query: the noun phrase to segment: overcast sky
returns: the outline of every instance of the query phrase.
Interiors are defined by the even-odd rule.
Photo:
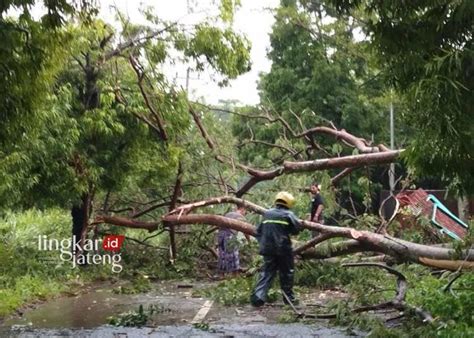
[[[266,55],[269,44],[269,35],[274,19],[270,9],[278,6],[279,0],[241,0],[242,5],[237,12],[234,21],[234,30],[245,34],[252,44],[251,57],[252,67],[251,71],[231,81],[229,87],[221,88],[203,73],[198,79],[198,74],[191,74],[189,86],[192,99],[203,98],[208,104],[215,104],[220,100],[238,100],[245,104],[255,104],[259,102],[257,87],[258,76],[260,72],[269,72],[271,64]],[[215,4],[211,6],[212,0],[144,0],[140,1],[120,0],[100,0],[101,8],[100,17],[109,22],[113,21],[113,15],[110,9],[111,5],[118,7],[122,12],[127,13],[132,22],[144,21],[138,9],[149,6],[155,8],[156,15],[167,20],[178,20],[185,23],[198,22],[199,14],[204,15],[217,13],[210,13],[211,8],[217,9],[219,0],[214,0]],[[176,66],[166,71],[169,77],[176,80],[179,85],[185,87],[186,67]],[[198,14],[188,14],[188,5]]]

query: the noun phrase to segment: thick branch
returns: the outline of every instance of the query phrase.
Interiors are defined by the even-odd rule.
[[[380,252],[376,247],[369,245],[365,243],[361,243],[355,240],[345,240],[334,243],[330,243],[327,245],[324,243],[320,243],[317,247],[307,249],[299,255],[304,259],[327,259],[362,252]]]
[[[289,162],[287,161],[283,164],[285,173],[289,173],[302,172],[316,170],[324,170],[338,168],[350,168],[368,165],[373,165],[390,163],[397,159],[403,150],[395,150],[376,153],[356,155],[347,156],[335,158],[314,160],[315,161],[293,162]]]
[[[373,165],[390,163],[396,160],[403,150],[393,150],[395,151],[390,151],[367,154],[355,155],[325,159],[320,159],[311,161],[295,162],[285,161],[282,166],[270,171],[258,170],[243,166],[240,167],[248,172],[252,177],[237,191],[236,195],[240,197],[250,190],[253,186],[262,181],[273,179],[284,174],[288,174],[300,172],[306,172],[341,168],[339,169],[355,168],[366,165]],[[343,174],[346,175],[347,171]]]
[[[460,267],[466,269],[472,269],[474,264],[474,250],[464,250],[459,261],[451,260],[455,255],[454,249],[419,244],[406,241],[386,235],[379,234],[368,231],[360,231],[352,228],[336,226],[330,226],[304,220],[300,220],[304,228],[317,231],[324,235],[331,237],[341,237],[356,241],[347,241],[344,244],[334,245],[334,252],[329,256],[323,258],[334,257],[332,256],[364,251],[372,251],[386,254],[405,261],[410,261],[431,266],[437,262],[450,262],[451,265],[445,264],[445,268],[452,270]],[[223,203],[231,203],[243,206],[260,214],[264,213],[266,209],[250,202],[228,196],[223,196],[181,206],[162,218],[166,221],[168,217],[179,213],[179,215],[199,207]],[[317,253],[313,248],[301,253],[304,258],[314,258],[322,255]],[[178,224],[187,224],[183,220],[186,216],[180,216],[181,222]],[[214,216],[212,215],[188,215],[191,216]],[[195,223],[196,218],[193,218],[191,223]]]
[[[346,143],[358,149],[362,153],[370,153],[386,151],[388,149],[384,146],[380,146],[370,147],[365,139],[357,137],[347,132],[343,129],[339,130],[332,128],[321,126],[312,128],[301,133],[295,136],[298,138],[304,137],[318,133],[332,135],[337,139],[341,139]]]
[[[344,249],[340,248],[345,254],[355,252],[361,251],[360,244],[368,251],[378,252],[393,256],[404,261],[409,261],[422,264],[428,259],[433,260],[450,260],[455,254],[454,250],[447,248],[436,247],[418,244],[402,240],[389,236],[385,236],[367,231],[360,231],[346,227],[328,226],[317,223],[306,221],[301,221],[304,228],[312,230],[316,230],[324,234],[330,234],[331,237],[341,237],[356,240],[353,242],[348,242],[344,243]],[[189,215],[167,215],[163,217],[164,224],[207,224],[237,230],[251,235],[255,235],[255,228],[250,224],[240,221],[230,220],[221,216],[205,214],[193,214]],[[461,253],[463,259],[467,261],[474,261],[474,250],[466,250]],[[304,258],[309,256],[302,252]]]
[[[386,164],[395,161],[403,150],[388,150],[385,146],[373,147],[367,147],[367,141],[348,133],[344,130],[339,131],[335,128],[321,127],[316,127],[297,135],[290,127],[287,121],[280,116],[276,117],[272,117],[267,111],[265,115],[247,115],[220,109],[216,110],[224,111],[243,116],[247,118],[255,118],[264,119],[270,122],[280,122],[290,133],[293,137],[306,137],[315,132],[321,132],[333,135],[356,147],[362,152],[366,154],[299,162],[284,161],[283,165],[268,171],[252,168],[239,163],[234,164],[252,176],[247,181],[236,193],[236,197],[241,197],[259,182],[273,179],[284,174],[339,168],[344,170],[334,178],[334,184],[348,174],[355,168],[366,165]],[[212,151],[216,151],[216,145],[204,127],[200,118],[194,109],[190,105],[189,110],[193,118],[208,146]],[[216,159],[221,162],[225,162],[220,155],[215,155]],[[268,145],[278,146],[276,145],[264,142]]]
[[[263,214],[267,209],[264,208],[258,205],[248,201],[231,196],[222,196],[220,197],[216,197],[208,199],[179,206],[170,212],[169,214],[182,214],[182,213],[186,214],[195,209],[201,207],[212,205],[227,203],[235,204],[236,205],[241,206],[258,214]]]
[[[222,228],[228,228],[242,232],[242,233],[254,236],[256,235],[255,227],[245,222],[217,215],[201,214],[193,214],[189,215],[168,215],[163,218],[163,222],[165,226],[185,224],[200,224],[213,225]]]
[[[138,37],[119,44],[116,48],[105,54],[102,58],[101,62],[105,62],[127,50],[132,47],[137,47],[142,45],[148,41],[155,38],[166,31],[173,27],[177,25],[177,22],[173,22],[162,29],[150,33],[144,36],[140,36]]]

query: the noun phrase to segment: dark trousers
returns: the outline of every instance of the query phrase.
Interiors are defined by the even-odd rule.
[[[321,234],[320,232],[316,230],[312,230],[311,233],[312,236],[310,237],[314,238]],[[325,223],[324,219],[321,217],[317,220],[313,220],[313,221],[321,224],[324,225]]]
[[[293,290],[294,268],[294,260],[293,255],[290,251],[287,255],[277,256],[263,256],[264,261],[263,268],[261,272],[256,286],[251,297],[251,302],[255,305],[265,302],[267,298],[267,293],[270,288],[277,271],[279,272],[280,284],[282,290],[290,299],[294,299]]]

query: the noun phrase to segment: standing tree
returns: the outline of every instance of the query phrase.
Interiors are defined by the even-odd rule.
[[[438,1],[416,0],[412,1],[340,0],[328,0],[324,2],[330,5],[340,14],[363,22],[364,31],[383,68],[384,73],[396,89],[406,97],[409,103],[409,109],[404,117],[416,130],[413,141],[408,148],[407,155],[408,162],[419,175],[431,175],[439,177],[462,194],[474,193],[474,125],[472,121],[472,108],[474,104],[474,57],[473,30],[474,4],[471,0],[452,1],[448,0]]]
[[[162,181],[169,182],[173,180],[186,146],[185,131],[189,129],[190,117],[185,93],[167,79],[162,70],[165,63],[184,62],[193,65],[197,71],[213,70],[225,81],[247,71],[249,67],[249,43],[245,38],[233,32],[230,20],[235,6],[223,6],[219,16],[207,18],[191,27],[175,22],[162,21],[149,11],[143,12],[149,23],[142,25],[135,25],[122,18],[123,30],[118,34],[109,26],[98,20],[90,20],[66,26],[61,32],[70,38],[71,43],[56,47],[65,54],[63,66],[54,85],[54,93],[46,96],[44,105],[32,108],[38,119],[36,127],[24,135],[22,142],[14,143],[16,157],[21,159],[21,170],[17,170],[20,163],[12,161],[5,163],[4,178],[14,177],[17,188],[17,201],[19,205],[32,206],[58,205],[70,207],[73,219],[73,235],[80,240],[86,231],[95,196],[108,195],[134,187],[136,193],[152,183],[159,188]],[[221,22],[221,28],[216,28],[210,22]]]

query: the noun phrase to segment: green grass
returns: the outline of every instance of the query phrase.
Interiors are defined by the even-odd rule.
[[[30,210],[20,213],[8,213],[0,221],[0,317],[6,316],[25,304],[46,299],[72,289],[78,285],[106,276],[106,267],[88,267],[84,270],[72,269],[68,262],[62,263],[58,257],[58,252],[38,251],[38,236],[43,235],[56,239],[69,238],[70,234],[70,217],[67,211],[56,209],[50,209],[46,211]]]
[[[123,271],[119,274],[112,273],[110,265],[91,265],[73,268],[71,262],[62,262],[59,258],[60,253],[56,251],[40,251],[38,247],[38,236],[46,236],[50,239],[69,239],[71,235],[71,218],[69,210],[55,209],[48,209],[43,211],[33,209],[22,212],[14,213],[6,213],[0,220],[0,319],[24,305],[56,296],[64,292],[77,293],[83,285],[99,280],[116,279],[130,280],[130,287],[126,286],[115,292],[124,293],[147,292],[151,286],[146,276],[157,279],[163,279],[178,278],[193,271],[192,269],[181,271],[178,266],[181,261],[186,262],[191,261],[182,255],[176,266],[168,266],[167,251],[146,247],[125,239],[121,252]],[[143,239],[151,235],[145,231],[129,230],[112,226],[103,226],[101,230],[108,233],[120,233],[138,239]],[[156,246],[166,246],[167,234],[150,239],[147,243]]]

